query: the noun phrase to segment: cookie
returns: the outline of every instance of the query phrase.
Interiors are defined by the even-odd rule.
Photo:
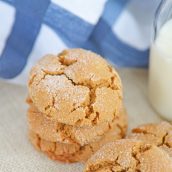
[[[133,129],[131,133],[127,136],[129,138],[138,139],[151,144],[154,144],[162,148],[167,151],[170,155],[172,158],[172,125],[170,123],[166,122],[161,122],[157,124],[153,124],[153,123],[141,125]]]
[[[123,140],[118,140],[114,142],[109,143],[104,146],[98,151],[87,161],[86,166],[84,172],[171,172],[172,170],[172,159],[166,152],[154,145],[148,144],[144,142],[138,140],[126,139],[121,139]]]
[[[76,126],[91,126],[99,124],[106,122],[112,122],[120,108],[122,100],[122,88],[121,81],[116,71],[101,57],[93,52],[81,49],[70,49],[64,51],[58,55],[48,55],[42,58],[32,69],[30,73],[28,85],[30,97],[34,104],[40,112],[46,114],[46,116],[60,123]]]
[[[82,146],[88,144],[92,142],[96,142],[101,139],[102,136],[112,128],[112,126],[116,125],[116,127],[120,127],[121,131],[122,130],[124,136],[125,132],[125,129],[127,125],[127,116],[124,107],[121,107],[121,109],[118,114],[117,114],[115,119],[114,122],[109,123],[105,122],[99,125],[88,127],[77,127],[60,123],[57,122],[48,118],[47,119],[45,114],[39,112],[38,110],[28,98],[29,105],[30,103],[30,107],[28,110],[28,117],[29,125],[30,129],[34,131],[36,133],[42,138],[51,142],[72,143],[76,143]]]
[[[34,132],[35,131],[30,130],[30,139],[33,145],[38,149],[43,152],[47,154],[51,159],[64,162],[81,162],[85,161],[94,153],[101,147],[108,142],[123,138],[125,135],[127,127],[126,125],[122,125],[118,124],[119,125],[114,124],[114,127],[112,124],[112,128],[105,134],[101,137],[98,142],[93,142],[89,144],[82,146],[76,143],[67,143],[55,142],[51,142],[41,138],[39,135]]]

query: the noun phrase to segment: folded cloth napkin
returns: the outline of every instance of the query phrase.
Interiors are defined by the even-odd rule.
[[[102,55],[117,66],[140,67],[146,67],[148,63],[149,48],[151,39],[152,27],[155,12],[160,0],[146,0],[142,1],[134,0],[87,0],[85,1],[77,0],[13,0],[0,0],[0,78],[23,84],[26,83],[28,72],[33,64],[42,56],[48,53],[52,53],[56,54],[66,48],[72,48],[79,47],[89,49]]]

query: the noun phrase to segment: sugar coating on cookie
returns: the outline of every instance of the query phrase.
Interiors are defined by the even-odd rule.
[[[29,89],[29,94],[34,104],[40,112],[45,113],[48,117],[56,120],[62,123],[72,125],[82,126],[87,125],[85,126],[95,125],[99,123],[106,122],[110,122],[114,119],[117,112],[122,101],[122,88],[120,79],[117,73],[103,58],[96,54],[92,52],[81,49],[69,49],[71,50],[66,50],[56,56],[54,55],[48,55],[42,58],[32,69],[30,73],[28,85]]]
[[[122,171],[131,172],[162,172],[166,171],[167,172],[171,172],[172,170],[172,160],[170,156],[164,151],[156,146],[155,145],[147,144],[141,141],[129,139],[122,139],[124,140],[120,140],[113,142],[109,143],[104,146],[98,151],[87,161],[86,166],[84,172],[124,172]]]
[[[92,142],[83,146],[73,142],[68,143],[56,142],[52,142],[48,140],[41,138],[39,134],[35,133],[36,132],[30,129],[30,134],[29,136],[32,143],[37,149],[43,152],[48,155],[51,159],[64,162],[83,162],[85,161],[100,148],[105,144],[112,141],[123,138],[126,131],[126,126],[119,126],[122,128],[120,129],[115,123],[110,130],[100,137],[102,138],[97,141],[98,142]]]
[[[114,121],[110,123],[106,122],[103,123],[99,125],[82,127],[73,126],[65,124],[60,123],[50,118],[47,118],[43,113],[39,112],[37,108],[34,105],[32,101],[28,97],[27,102],[29,104],[28,115],[29,128],[35,132],[42,138],[49,141],[53,142],[70,143],[78,143],[79,145],[83,145],[100,140],[102,136],[108,132],[108,131],[116,126],[117,130],[120,130],[122,136],[125,136],[126,132],[127,124],[128,120],[127,117],[127,113],[123,105],[121,107]]]
[[[124,107],[122,105],[121,109],[115,119],[114,122],[110,123],[105,122],[100,125],[91,126],[87,127],[77,127],[60,123],[57,122],[48,118],[43,114],[39,112],[35,106],[31,103],[30,102],[30,107],[28,110],[28,117],[29,125],[30,129],[34,131],[36,133],[42,138],[49,141],[54,142],[69,143],[76,143],[82,146],[88,144],[92,142],[95,142],[101,139],[105,133],[106,134],[110,129],[113,129],[118,133],[121,135],[120,138],[124,137],[126,132],[127,124],[127,117],[126,112]]]
[[[172,155],[172,125],[170,123],[163,121],[164,122],[157,123],[153,123],[141,125],[133,129],[131,133],[128,136],[128,138],[138,139],[151,144],[154,144],[162,148],[167,151],[170,155],[171,157]]]

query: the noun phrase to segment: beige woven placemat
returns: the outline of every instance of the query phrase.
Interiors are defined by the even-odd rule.
[[[27,106],[24,102],[27,94],[27,89],[24,87],[8,84],[0,81],[0,172],[82,172],[83,165],[78,163],[74,164],[64,164],[52,161],[43,154],[35,150],[29,142],[27,136],[27,129],[26,112]],[[119,72],[123,82],[124,87],[125,103],[127,110],[129,114],[129,128],[136,126],[136,125],[148,122],[156,122],[161,120],[151,108],[148,102],[147,93],[147,70],[127,69],[120,69]]]

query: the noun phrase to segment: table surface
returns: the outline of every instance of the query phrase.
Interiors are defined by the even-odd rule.
[[[83,168],[83,164],[78,163],[72,164],[64,164],[52,161],[43,154],[35,150],[30,143],[27,136],[28,127],[27,125],[26,112],[27,106],[25,102],[25,99],[27,95],[27,88],[23,86],[19,86],[7,83],[0,81],[0,145],[0,172],[64,172],[81,172]],[[152,122],[157,122],[162,120],[153,110],[150,105],[148,99],[147,90],[148,72],[143,69],[120,69],[119,73],[122,79],[124,89],[124,93],[125,105],[127,109],[129,117],[129,129],[143,123]]]

